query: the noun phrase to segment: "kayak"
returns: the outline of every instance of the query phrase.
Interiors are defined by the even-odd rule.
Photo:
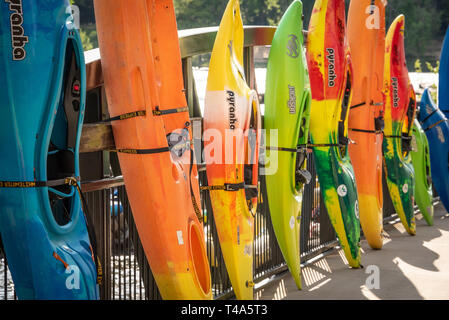
[[[356,143],[349,145],[349,154],[354,170],[358,194],[361,226],[366,239],[372,249],[381,249],[383,244],[382,232],[383,228],[382,154],[383,106],[382,84],[385,50],[385,5],[383,0],[361,0],[357,1],[351,1],[348,16],[348,40],[350,47],[353,72],[353,90],[352,105],[349,114],[349,138]],[[365,39],[362,46],[359,39]]]
[[[429,144],[429,148],[431,167],[431,178],[436,191],[447,212],[449,212],[449,169],[448,165],[449,153],[449,143],[448,139],[449,135],[449,123],[443,112],[436,106],[431,97],[429,90],[426,89],[423,94],[420,105],[418,119],[427,137]]]
[[[384,84],[385,106],[385,122],[383,148],[384,169],[386,173],[387,184],[394,208],[406,230],[411,235],[416,235],[416,224],[414,214],[414,172],[410,157],[410,132],[416,109],[416,100],[413,88],[410,81],[406,63],[404,41],[404,32],[405,18],[401,14],[393,22],[387,34],[386,41]]]
[[[275,234],[285,260],[298,288],[301,289],[300,261],[300,224],[303,187],[311,178],[310,173],[306,171],[307,149],[310,110],[311,96],[305,51],[303,47],[304,41],[302,32],[303,28],[303,9],[302,2],[298,0],[292,3],[283,16],[276,31],[272,43],[267,68],[265,99],[264,128],[266,131],[267,151],[266,155],[271,167],[272,160],[276,167],[271,175],[267,170],[266,183],[268,205]]]
[[[203,186],[201,190],[209,190],[209,193],[221,249],[232,287],[237,298],[244,300],[253,299],[253,266],[254,218],[257,207],[258,185],[258,162],[261,131],[261,118],[257,93],[249,88],[245,80],[243,65],[243,51],[244,37],[239,0],[230,0],[223,15],[214,44],[210,62],[206,91],[204,115],[204,154],[208,186]]]
[[[445,36],[441,53],[440,59],[439,74],[438,97],[438,104],[440,109],[444,114],[447,119],[449,116],[449,72],[448,74],[449,68],[449,28],[448,28]]]
[[[194,299],[212,299],[210,270],[207,256],[200,210],[198,175],[191,144],[191,128],[183,83],[181,59],[173,4],[171,0],[136,1],[116,0],[112,6],[110,0],[95,0],[94,4],[105,85],[114,138],[127,193],[138,232],[149,264],[162,298],[168,300]]]
[[[0,100],[2,104],[0,111],[0,151],[2,162],[0,169],[0,234],[12,276],[17,297],[22,300],[36,299],[41,300],[75,300],[98,299],[99,295],[96,264],[95,235],[88,232],[88,226],[83,206],[79,184],[79,145],[84,115],[86,92],[86,75],[83,50],[79,34],[74,25],[68,0],[20,1],[3,1],[0,7],[1,20],[0,27]]]
[[[327,211],[349,265],[354,268],[359,268],[361,259],[360,246],[360,227],[357,188],[352,165],[348,153],[348,116],[352,95],[352,71],[350,61],[349,47],[347,43],[345,21],[345,0],[316,0],[309,26],[307,46],[307,56],[311,87],[312,99],[310,122],[310,130],[311,140],[320,188]]]
[[[417,119],[415,119],[412,129],[413,138],[411,155],[415,176],[415,200],[424,218],[429,226],[433,225],[434,208],[433,207],[433,194],[431,176],[431,171],[429,149],[428,140]]]

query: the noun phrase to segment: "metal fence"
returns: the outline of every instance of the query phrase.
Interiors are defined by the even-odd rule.
[[[151,299],[161,299],[143,250],[134,221],[116,156],[105,151],[113,142],[111,130],[109,126],[91,124],[107,117],[107,105],[102,85],[101,62],[97,56],[97,52],[86,54],[88,89],[84,134],[95,137],[81,146],[80,165],[83,181],[82,188],[87,200],[90,215],[92,215],[97,238],[98,254],[103,266],[104,278],[100,290],[101,299],[128,300]],[[312,182],[304,187],[303,204],[301,218],[301,261],[304,262],[338,245],[335,233],[332,227],[321,197],[312,154],[308,153],[307,166],[312,175]],[[265,179],[260,176],[261,189],[257,214],[255,218],[254,269],[254,280],[256,284],[279,273],[288,270],[277,243],[266,202]],[[197,55],[211,52],[216,32],[216,27],[180,33],[180,39],[186,95],[191,112],[196,152],[201,151],[201,122],[198,99],[192,72],[192,58]],[[221,252],[211,204],[207,191],[201,191],[201,199],[204,217],[204,228],[211,271],[214,298],[230,298],[233,294]],[[270,45],[275,28],[271,27],[246,27],[245,32],[245,69],[247,81],[251,87],[255,88],[254,62],[253,47]],[[16,299],[12,279],[7,267],[7,262],[0,247],[0,300],[9,300]],[[384,211],[385,217],[391,216],[394,212],[386,187],[384,187],[385,206]],[[206,185],[206,175],[203,166],[199,165],[200,185]],[[96,145],[90,143],[96,139],[102,141]]]

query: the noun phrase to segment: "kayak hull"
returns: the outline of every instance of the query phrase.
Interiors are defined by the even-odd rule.
[[[381,129],[377,123],[382,117],[383,111],[383,104],[382,85],[385,50],[385,6],[383,1],[360,0],[358,1],[351,1],[348,16],[348,40],[351,51],[351,58],[354,76],[352,106],[349,116],[349,138],[356,143],[349,145],[349,153],[353,167],[357,184],[360,215],[360,220],[364,236],[372,249],[381,249],[383,244],[382,232],[383,227],[382,154],[382,146],[383,138]],[[364,45],[360,45],[360,39],[364,39]]]
[[[318,178],[322,195],[332,224],[336,232],[347,260],[350,266],[356,268],[360,267],[360,227],[357,188],[352,165],[348,153],[347,142],[349,109],[352,97],[352,71],[348,44],[346,40],[345,17],[345,8],[344,1],[336,0],[319,0],[315,3],[309,27],[307,50],[307,57],[312,93],[312,101],[310,121],[310,132]]]
[[[208,183],[209,187],[224,187],[228,185],[237,186],[232,190],[209,190],[220,245],[227,270],[236,298],[242,300],[253,300],[253,256],[254,234],[254,217],[257,207],[257,189],[252,189],[252,193],[242,185],[258,187],[258,162],[260,141],[261,119],[257,93],[248,87],[243,69],[243,26],[241,18],[239,0],[230,0],[224,13],[215,41],[211,57],[205,102],[204,119],[204,153]]]
[[[434,215],[432,183],[430,178],[431,172],[429,149],[428,140],[417,119],[415,119],[412,129],[413,136],[416,143],[415,147],[416,149],[411,152],[412,162],[415,174],[415,199],[416,203],[428,225],[432,226],[434,221],[433,217]]]
[[[445,159],[449,159],[449,144],[448,140],[449,134],[449,125],[447,120],[442,111],[440,111],[433,101],[428,89],[426,89],[423,94],[420,105],[420,111],[418,117],[418,119],[427,137],[429,144],[430,161],[432,182],[439,197],[447,212],[449,212],[449,174],[448,161]]]
[[[384,92],[385,96],[385,121],[383,151],[384,166],[389,192],[395,209],[401,221],[407,232],[411,235],[416,235],[416,224],[414,214],[414,171],[411,161],[410,152],[404,150],[404,141],[403,137],[409,136],[411,126],[416,108],[416,101],[409,77],[405,57],[404,37],[405,19],[403,15],[399,15],[392,24],[388,32],[386,39],[385,68],[384,78],[385,80]]]
[[[75,28],[68,1],[60,0],[49,0],[44,3],[31,1],[3,2],[0,6],[1,21],[0,26],[0,99],[3,104],[0,110],[0,152],[2,156],[2,165],[0,169],[0,233],[18,298],[22,300],[34,299],[45,300],[77,300],[98,299],[97,273],[85,218],[82,208],[80,197],[75,186],[64,185],[36,187],[5,187],[5,181],[24,182],[49,182],[70,177],[79,177],[78,151],[84,114],[86,87],[83,50],[79,35]]]
[[[273,226],[281,251],[298,288],[301,289],[300,259],[300,221],[304,180],[300,181],[296,178],[298,171],[306,169],[306,149],[302,150],[300,154],[294,152],[273,150],[271,147],[295,150],[299,144],[303,146],[308,143],[308,133],[311,97],[305,53],[303,46],[302,24],[297,21],[302,21],[303,11],[302,2],[294,1],[289,7],[281,20],[273,39],[267,66],[267,76],[265,98],[264,128],[266,132],[267,149],[266,155],[271,167],[273,159],[277,170],[266,175],[266,185],[269,210]],[[271,141],[275,141],[274,146]]]
[[[206,250],[202,223],[198,220],[199,199],[198,173],[189,142],[191,138],[189,115],[183,89],[182,70],[175,15],[172,1],[134,1],[116,0],[112,11],[110,1],[95,0],[95,9],[104,78],[110,116],[114,117],[132,112],[144,111],[145,115],[112,122],[113,132],[117,149],[144,150],[161,150],[147,154],[140,154],[133,152],[118,152],[119,159],[130,204],[143,247],[162,298],[168,300],[201,299],[212,299],[210,271]]]

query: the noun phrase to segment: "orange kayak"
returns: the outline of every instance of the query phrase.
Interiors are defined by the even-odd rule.
[[[127,192],[136,224],[147,258],[163,299],[212,299],[211,279],[204,238],[203,227],[198,218],[200,214],[198,176],[190,144],[191,136],[189,115],[183,89],[182,68],[174,9],[172,0],[143,1],[113,0],[95,0],[95,11],[105,84],[110,116],[122,120],[112,121],[113,132]]]
[[[383,138],[382,134],[383,98],[382,92],[385,50],[385,6],[382,0],[360,0],[351,2],[348,17],[348,37],[351,53],[354,79],[352,105],[349,117],[349,138],[356,143],[349,145],[349,153],[353,166],[358,189],[360,220],[364,234],[370,246],[374,249],[381,249],[383,244],[382,234],[383,224],[382,159],[382,144]],[[359,40],[363,38],[363,45]]]

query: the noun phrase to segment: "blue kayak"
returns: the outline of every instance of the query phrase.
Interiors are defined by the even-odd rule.
[[[428,139],[431,164],[431,175],[434,186],[447,212],[449,212],[449,143],[449,124],[444,114],[435,104],[430,96],[430,92],[426,89],[423,94],[421,101],[418,117],[418,119]]]
[[[438,98],[438,104],[441,111],[442,111],[448,119],[449,115],[449,28],[448,28],[443,44],[440,59],[439,77]]]
[[[74,25],[68,0],[12,0],[0,2],[0,163],[0,233],[17,294],[19,299],[98,299],[97,270],[95,262],[95,245],[89,236],[87,223],[80,195],[78,153],[84,113],[86,89],[84,56],[80,37]]]

